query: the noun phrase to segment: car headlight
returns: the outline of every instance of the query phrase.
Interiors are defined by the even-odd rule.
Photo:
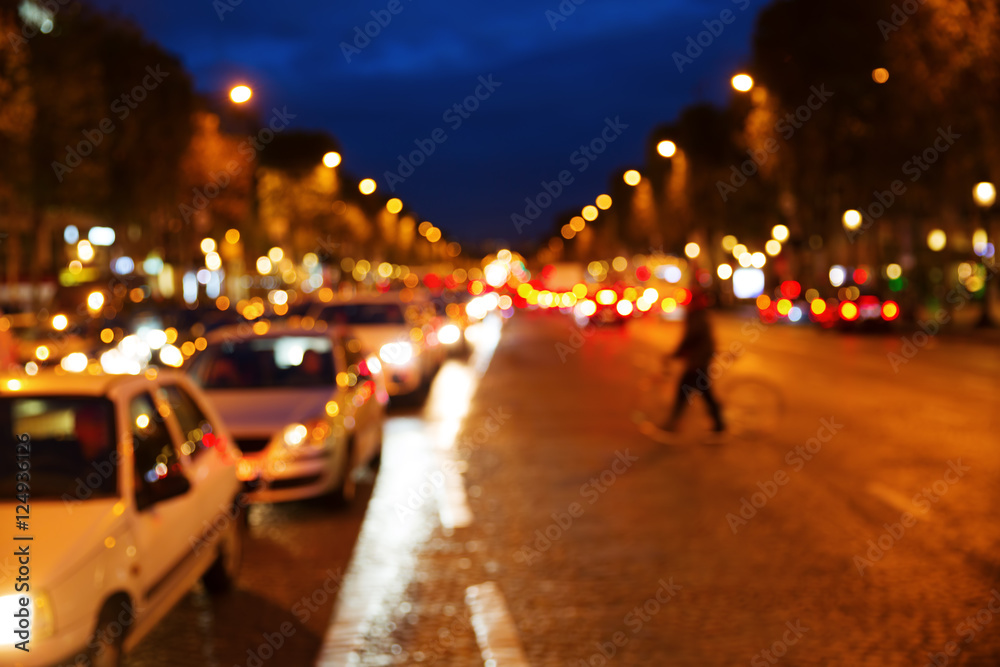
[[[381,347],[379,353],[380,358],[387,364],[399,366],[408,363],[414,357],[414,349],[412,344],[406,341],[401,341],[386,344]]]
[[[437,332],[438,339],[442,344],[451,345],[458,342],[461,337],[461,331],[457,325],[453,324],[446,324]]]
[[[305,423],[294,423],[287,426],[282,431],[281,438],[285,448],[291,451],[301,451],[307,448],[323,448],[329,444],[328,439],[331,431],[330,426],[325,418],[318,418]]]
[[[8,619],[0,628],[0,638],[5,646],[12,646],[27,639],[34,640],[43,640],[54,635],[54,618],[50,598],[43,592],[38,593],[17,593],[0,597],[0,617]],[[22,599],[28,602],[27,606],[21,605]],[[20,623],[25,618],[26,627]],[[18,633],[25,632],[29,633],[24,635]]]

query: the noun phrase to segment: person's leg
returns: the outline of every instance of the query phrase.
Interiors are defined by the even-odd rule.
[[[681,416],[687,405],[690,392],[699,392],[696,383],[698,379],[697,369],[691,368],[686,368],[678,383],[672,410],[670,415],[663,428],[669,431],[675,430]]]
[[[715,425],[715,431],[720,432],[725,430],[725,424],[721,414],[721,406],[715,398],[712,392],[711,386],[709,386],[702,394],[708,406],[710,413]]]

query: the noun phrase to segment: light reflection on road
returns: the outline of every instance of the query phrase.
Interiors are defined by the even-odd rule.
[[[488,366],[500,337],[501,321],[491,317],[469,331],[475,346],[468,362],[449,361],[442,367],[428,397],[422,416],[393,416],[386,421],[381,466],[357,544],[348,567],[335,615],[328,628],[318,662],[322,666],[359,664],[362,647],[384,645],[394,628],[393,620],[413,579],[418,554],[440,521],[446,528],[469,524],[471,520],[460,470],[464,462],[457,460],[456,441],[479,381]]]

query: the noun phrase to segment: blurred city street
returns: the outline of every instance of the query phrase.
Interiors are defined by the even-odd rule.
[[[170,665],[195,652],[208,665],[255,664],[247,658],[286,620],[297,630],[280,653],[286,664],[304,664],[322,650],[320,665],[475,664],[480,650],[467,597],[467,588],[495,581],[520,636],[522,652],[530,665],[605,664],[593,656],[615,654],[615,664],[769,664],[764,651],[788,664],[923,665],[954,641],[962,653],[947,664],[996,665],[1000,648],[989,609],[1000,572],[995,555],[1000,533],[990,515],[1000,493],[995,408],[1000,352],[990,341],[940,336],[894,374],[886,355],[899,350],[899,336],[849,336],[773,326],[752,342],[741,332],[745,320],[733,314],[718,318],[719,345],[744,340],[748,349],[728,373],[760,373],[780,386],[787,400],[786,420],[774,436],[748,441],[731,437],[709,444],[707,416],[693,410],[689,431],[675,447],[653,442],[637,432],[631,414],[637,400],[633,378],[657,364],[679,333],[676,323],[642,321],[623,329],[598,329],[562,361],[558,347],[579,331],[569,317],[529,314],[507,322],[495,352],[479,350],[468,363],[454,359],[441,370],[425,408],[403,408],[388,421],[383,461],[363,523],[361,507],[330,515],[318,502],[253,508],[251,544],[238,596],[214,605],[195,591],[129,659],[127,665]],[[331,597],[303,621],[295,605],[321,588],[334,573],[339,602]],[[458,501],[438,475],[462,477]],[[453,511],[467,502],[469,525],[454,526]],[[454,422],[439,410],[445,402],[463,418]],[[502,422],[484,436],[489,419]],[[900,529],[904,512],[916,519]],[[877,402],[861,388],[875,387]],[[822,447],[805,445],[822,435]]]

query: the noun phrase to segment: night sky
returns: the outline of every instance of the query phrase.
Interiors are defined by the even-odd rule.
[[[700,101],[723,102],[730,93],[728,80],[748,59],[750,37],[763,0],[684,2],[665,0],[564,0],[509,0],[494,3],[397,0],[395,16],[387,12],[391,0],[364,0],[332,3],[304,0],[269,3],[232,0],[175,0],[169,3],[146,0],[94,0],[95,4],[133,18],[153,40],[180,56],[203,94],[224,96],[232,84],[245,81],[255,89],[254,105],[265,120],[275,105],[297,115],[292,127],[331,131],[344,146],[344,169],[360,177],[374,177],[383,195],[390,193],[385,173],[399,169],[398,155],[416,151],[415,140],[427,140],[439,127],[447,138],[394,192],[409,206],[459,240],[520,239],[510,221],[511,214],[524,212],[525,197],[538,194],[542,179],[552,181],[562,169],[571,169],[575,181],[531,227],[525,228],[525,238],[549,235],[554,212],[582,207],[606,189],[611,171],[641,164],[645,139],[653,126],[674,120],[683,106]],[[728,8],[736,18],[680,73],[671,56]],[[570,161],[573,152],[599,135],[608,117],[629,126],[582,174]],[[457,113],[443,114],[477,90],[480,76],[501,84],[455,129]],[[357,28],[373,21],[372,10],[391,19],[365,47],[345,57],[340,43],[354,44]],[[564,21],[555,21],[560,6],[576,8]]]

